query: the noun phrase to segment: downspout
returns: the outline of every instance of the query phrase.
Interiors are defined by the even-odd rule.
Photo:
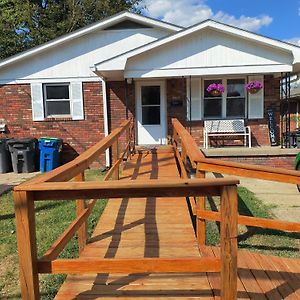
[[[109,132],[108,119],[108,106],[107,95],[106,80],[105,82],[104,78],[100,77],[100,79],[102,86],[103,105],[103,111],[104,129],[104,133],[105,137],[108,136]],[[106,167],[109,167],[110,165],[110,155],[109,150],[108,148],[105,152]]]

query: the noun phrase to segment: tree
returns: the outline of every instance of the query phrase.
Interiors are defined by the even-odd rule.
[[[141,12],[141,5],[142,0],[0,0],[0,59],[3,59],[32,47],[39,45],[62,35],[73,31],[124,10],[130,10],[137,13]]]

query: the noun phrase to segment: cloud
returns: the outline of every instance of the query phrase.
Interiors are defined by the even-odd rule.
[[[297,37],[293,38],[285,40],[286,42],[300,46],[300,37]]]
[[[214,13],[210,7],[206,4],[206,0],[193,0],[195,1],[187,0],[145,0],[144,2],[146,6],[145,14],[155,18],[158,18],[164,21],[172,23],[186,27],[200,22],[207,19],[212,19],[238,27],[252,31],[257,31],[264,26],[268,26],[272,22],[272,18],[267,15],[256,16],[256,17],[241,16],[237,18],[222,11]]]
[[[298,9],[298,16],[300,16],[300,6]]]

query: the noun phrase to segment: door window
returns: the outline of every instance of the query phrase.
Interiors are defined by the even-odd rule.
[[[145,125],[160,125],[160,105],[161,101],[160,96],[160,86],[142,86],[141,89],[141,93],[142,115],[142,124]]]

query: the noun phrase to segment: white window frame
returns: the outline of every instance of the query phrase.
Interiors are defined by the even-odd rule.
[[[242,118],[240,117],[227,117],[226,105],[227,95],[227,80],[234,79],[244,79],[246,85],[247,81],[247,76],[228,76],[224,77],[219,76],[221,77],[210,77],[202,78],[202,95],[201,102],[202,120],[207,120],[216,119],[216,117],[204,117],[204,95],[205,93],[204,88],[205,88],[204,84],[205,80],[221,80],[225,90],[222,94],[222,115],[219,119],[240,119]],[[248,94],[245,90],[245,114],[243,118],[242,119],[247,119],[248,117]]]
[[[72,113],[71,100],[72,102],[71,95],[71,84],[68,82],[61,82],[59,83],[44,83],[43,86],[43,94],[44,108],[45,118],[72,118]],[[59,101],[60,100],[65,101],[69,101],[70,110],[70,114],[58,114],[52,115],[48,114],[47,109],[47,102],[55,101]],[[63,99],[65,98],[59,99],[47,99],[47,87],[50,86],[68,86],[69,94],[69,99]]]

